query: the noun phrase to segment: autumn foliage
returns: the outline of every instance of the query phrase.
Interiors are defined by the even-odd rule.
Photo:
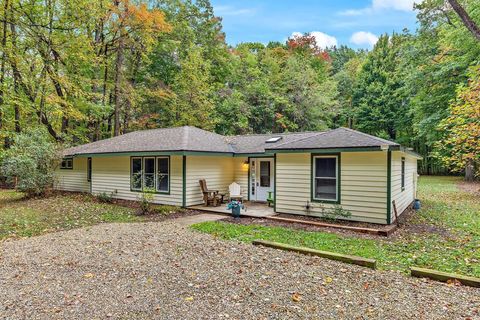
[[[440,123],[439,130],[446,133],[443,139],[438,143],[439,153],[438,155],[445,164],[453,170],[459,172],[466,170],[467,179],[472,179],[474,171],[480,164],[480,65],[471,70],[468,85],[460,87],[457,91],[457,97],[456,102],[451,105],[449,116]],[[480,172],[477,170],[477,177]]]

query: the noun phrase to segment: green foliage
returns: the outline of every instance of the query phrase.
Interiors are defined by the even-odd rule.
[[[155,189],[151,188],[144,188],[142,192],[141,191],[140,202],[140,214],[144,215],[150,213],[151,211],[152,201],[153,203],[155,193]]]
[[[52,142],[44,131],[45,130],[35,129],[24,133],[17,134],[14,139],[12,147],[4,153],[2,157],[1,170],[2,174],[15,186],[17,190],[24,192],[29,196],[35,196],[42,195],[52,187],[54,182],[54,172],[60,160],[60,154],[56,145]]]
[[[113,198],[112,194],[110,194],[106,192],[102,192],[95,196],[100,202],[105,203],[112,203],[114,202],[114,198]]]
[[[332,206],[334,207],[326,207],[322,205],[320,207],[320,213],[323,218],[333,221],[337,219],[348,218],[352,216],[351,212],[345,209],[340,205],[336,204]]]
[[[470,70],[468,85],[460,86],[457,91],[457,97],[456,102],[452,103],[449,109],[449,115],[439,123],[438,130],[443,133],[443,138],[436,144],[437,150],[437,155],[446,166],[450,168],[455,172],[462,172],[467,169],[466,175],[470,174],[469,180],[473,178],[475,168],[480,166],[480,65]],[[480,176],[480,170],[476,173]]]
[[[26,128],[44,127],[55,140],[74,145],[111,137],[114,132],[125,133],[136,130],[183,125],[193,125],[223,134],[286,132],[326,129],[345,126],[394,140],[421,153],[425,158],[420,168],[429,173],[443,169],[444,163],[431,155],[436,143],[445,137],[439,124],[451,115],[450,109],[459,88],[467,84],[469,68],[479,63],[480,46],[453,10],[445,10],[445,1],[429,0],[416,5],[419,29],[413,33],[406,30],[400,34],[382,35],[372,51],[354,50],[344,45],[327,49],[319,48],[311,34],[295,36],[285,42],[245,43],[230,47],[226,44],[220,17],[215,16],[210,0],[189,1],[179,0],[132,1],[82,0],[73,3],[69,0],[21,2],[7,1],[0,9],[2,16],[10,17],[5,32],[0,22],[0,56],[2,67],[0,78],[0,143],[7,149],[15,134]],[[476,0],[464,0],[462,5],[474,21],[480,22],[480,3]],[[78,16],[78,12],[89,12],[88,16]]]
[[[205,222],[191,226],[198,231],[212,234],[223,239],[250,242],[257,239],[267,240],[316,249],[354,255],[376,259],[380,269],[393,270],[400,270],[407,273],[410,266],[417,266],[430,268],[447,272],[451,272],[480,277],[480,217],[478,213],[480,209],[480,199],[474,194],[461,191],[457,188],[458,178],[444,177],[422,177],[419,181],[419,196],[422,200],[423,207],[412,220],[412,229],[400,230],[392,239],[367,239],[363,237],[346,236],[328,232],[308,232],[282,227],[271,227],[256,225],[245,225],[220,222]],[[415,232],[420,228],[431,230],[423,233]]]

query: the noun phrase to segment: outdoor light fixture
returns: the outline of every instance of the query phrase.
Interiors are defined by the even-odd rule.
[[[243,166],[246,167],[250,166],[249,165],[249,161],[247,160],[246,160],[243,162]]]

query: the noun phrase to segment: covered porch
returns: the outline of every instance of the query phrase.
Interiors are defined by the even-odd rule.
[[[261,202],[257,202],[245,201],[244,204],[245,209],[241,209],[240,216],[254,217],[258,217],[258,218],[270,216],[274,216],[276,214],[273,209],[273,207],[269,207],[266,203]],[[201,204],[203,205],[197,205],[189,206],[188,209],[190,209],[208,212],[219,213],[227,215],[231,215],[231,210],[227,209],[226,204],[222,204],[219,206],[213,207],[215,206],[208,206]]]

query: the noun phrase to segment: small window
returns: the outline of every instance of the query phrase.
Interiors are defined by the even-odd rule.
[[[92,174],[92,158],[88,157],[90,158],[87,158],[87,181],[90,182],[91,182]]]
[[[401,186],[402,192],[405,188],[405,158],[402,157],[401,162]]]
[[[142,158],[132,158],[132,162],[131,181],[131,186],[132,190],[142,190],[143,181],[143,177],[142,173],[143,169]]]
[[[61,164],[60,168],[63,169],[73,169],[73,158],[64,158],[61,163]]]
[[[315,156],[313,164],[314,168],[313,169],[313,200],[338,201],[338,172],[337,168],[338,164],[338,157],[334,156]]]
[[[169,158],[167,157],[161,157],[157,158],[157,191],[162,192],[168,192],[169,190]]]

